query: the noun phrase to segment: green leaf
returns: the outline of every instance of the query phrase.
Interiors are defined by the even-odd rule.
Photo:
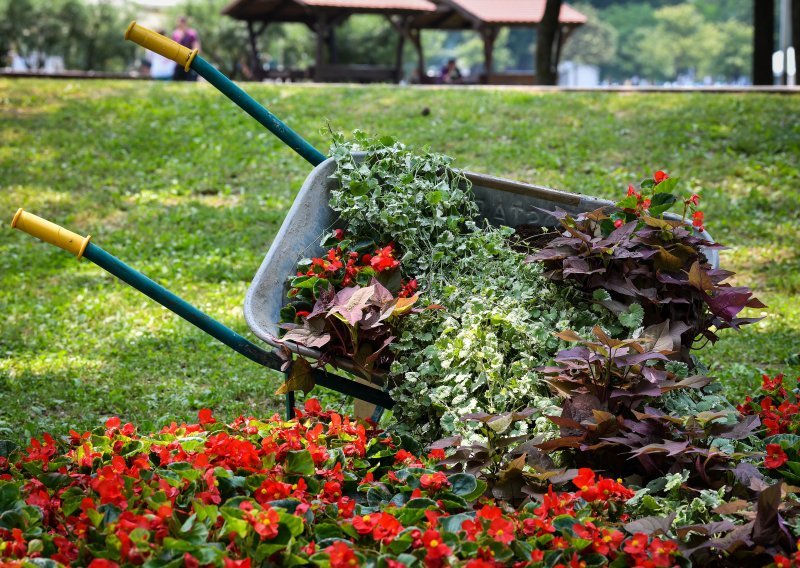
[[[672,193],[679,181],[679,178],[669,177],[658,184],[654,184],[656,196],[663,193]]]
[[[0,481],[0,514],[10,510],[16,509],[21,497],[19,488],[16,483],[7,481]]]
[[[12,453],[18,450],[20,446],[14,442],[9,440],[0,440],[0,457],[8,458]]]
[[[474,514],[461,513],[459,514],[453,515],[446,517],[441,517],[439,520],[439,525],[443,531],[454,533],[458,533],[459,532],[464,521],[474,519]]]
[[[599,302],[606,302],[612,299],[610,294],[605,289],[599,288],[592,293],[592,299]]]
[[[455,494],[466,498],[467,495],[471,495],[478,487],[477,479],[473,475],[462,473],[458,473],[448,477],[448,479],[452,485],[451,491]]]
[[[656,217],[661,215],[672,207],[676,203],[677,199],[672,193],[656,193],[651,200],[651,204],[649,209],[650,215]],[[662,185],[674,178],[670,178],[656,187],[659,191]]]
[[[81,503],[86,496],[83,490],[77,487],[72,487],[63,492],[61,496],[62,501],[61,510],[64,516],[69,516],[79,509]],[[0,505],[0,511],[2,508]]]
[[[630,305],[628,309],[617,316],[622,325],[629,329],[635,329],[641,326],[644,315],[644,310],[640,304],[635,303]]]
[[[330,522],[322,522],[315,525],[314,532],[316,539],[320,541],[325,539],[336,538],[343,538],[343,533],[339,526]]]
[[[313,459],[310,453],[306,450],[301,450],[299,451],[291,451],[287,454],[285,470],[287,474],[303,476],[313,476],[315,472]]]
[[[427,498],[417,498],[415,499],[411,499],[405,506],[405,508],[415,509],[414,508],[426,509],[430,507],[436,508],[438,506],[437,502],[431,499]]]
[[[783,450],[793,450],[800,453],[800,435],[792,434],[778,434],[766,438],[765,441],[768,444],[779,444]]]
[[[304,524],[301,518],[289,513],[279,510],[278,511],[279,517],[281,525],[287,527],[292,537],[296,537],[303,533],[304,529]]]
[[[238,504],[230,506],[228,502],[220,510],[220,512],[225,522],[223,529],[223,533],[235,532],[239,537],[243,538],[247,535],[249,523],[243,518],[244,512],[238,508]]]
[[[637,201],[636,197],[631,195],[624,198],[616,203],[617,207],[624,209],[635,209],[637,206]]]
[[[396,513],[396,516],[401,523],[405,526],[409,526],[413,525],[417,523],[425,517],[424,509],[411,509],[403,508]]]
[[[348,189],[351,194],[355,196],[362,196],[366,195],[370,192],[370,188],[369,184],[365,181],[352,181],[349,185]]]
[[[444,192],[436,190],[430,192],[426,194],[426,199],[431,205],[435,205],[442,201],[444,197]]]

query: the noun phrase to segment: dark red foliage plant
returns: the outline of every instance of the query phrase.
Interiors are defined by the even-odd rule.
[[[733,272],[712,267],[706,255],[708,250],[724,248],[692,230],[703,230],[704,214],[696,209],[699,198],[696,194],[684,200],[683,217],[664,217],[665,211],[679,200],[671,193],[677,180],[662,175],[643,182],[641,194],[629,186],[628,195],[614,207],[607,207],[574,216],[562,210],[547,212],[559,220],[563,232],[528,260],[543,262],[551,279],[573,283],[583,291],[594,293],[598,301],[617,314],[625,313],[632,304],[639,303],[643,309],[642,325],[649,326],[666,320],[686,326],[681,335],[679,359],[690,363],[689,351],[698,340],[717,341],[717,330],[738,327],[758,320],[738,316],[745,307],[758,308],[766,307],[745,287],[735,287],[725,283]],[[693,226],[685,221],[692,212]]]
[[[710,378],[698,375],[680,378],[666,368],[665,363],[678,345],[682,324],[675,326],[667,321],[647,329],[640,338],[621,340],[611,338],[598,327],[594,328],[594,340],[583,339],[571,331],[561,332],[558,337],[577,346],[559,352],[555,358],[556,365],[540,369],[554,392],[566,397],[562,413],[550,419],[561,428],[561,437],[536,445],[541,451],[576,450],[573,457],[578,466],[589,465],[621,477],[637,476],[646,482],[670,473],[692,472],[688,484],[702,488],[719,487],[729,480],[736,460],[743,456],[728,454],[710,444],[714,438],[741,440],[751,436],[761,422],[753,415],[737,422],[722,421],[728,414],[724,412],[704,412],[690,416],[674,416],[659,408],[661,397],[672,391],[700,389],[710,383]]]

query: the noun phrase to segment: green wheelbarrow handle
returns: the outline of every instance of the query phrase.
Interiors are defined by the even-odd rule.
[[[234,350],[260,365],[279,371],[286,361],[273,352],[264,350],[242,336],[115,257],[90,241],[90,236],[83,237],[58,225],[19,208],[13,219],[12,227],[70,252],[79,258],[85,258],[89,260]],[[313,378],[316,384],[388,409],[395,405],[388,393],[377,389],[366,387],[352,380],[328,373],[321,369],[313,369]],[[287,413],[292,399],[287,397]]]
[[[132,22],[126,30],[124,38],[176,62],[186,70],[192,69],[220,91],[251,116],[268,129],[282,141],[314,166],[320,165],[326,157],[292,129],[284,123],[199,55],[196,49],[192,50],[158,33]]]

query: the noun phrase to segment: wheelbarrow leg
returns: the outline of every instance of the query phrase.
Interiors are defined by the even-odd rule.
[[[286,420],[292,420],[295,416],[294,412],[295,406],[295,395],[294,391],[288,391],[285,396],[285,400]],[[287,372],[286,376],[286,380],[288,380],[289,376]]]

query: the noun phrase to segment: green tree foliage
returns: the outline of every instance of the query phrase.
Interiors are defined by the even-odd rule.
[[[576,4],[575,8],[587,16],[588,22],[579,28],[571,35],[564,48],[562,59],[590,65],[605,65],[614,62],[617,56],[619,37],[619,32],[609,23],[601,18],[598,10],[589,4]]]
[[[126,9],[106,1],[89,3],[82,0],[0,0],[0,53],[4,56],[12,50],[26,59],[33,69],[42,68],[46,55],[63,56],[66,68],[105,71],[122,71],[131,63],[134,48],[123,40],[122,33],[131,17]]]
[[[339,63],[379,65],[393,66],[395,61],[398,38],[398,34],[386,19],[377,15],[360,15],[346,19],[348,20],[336,29],[336,48]]]
[[[656,82],[675,80],[679,74],[692,73],[699,79],[706,77],[731,80],[750,74],[752,47],[752,13],[750,3],[743,0],[728,0],[717,3],[691,2],[664,2],[618,3],[601,10],[596,16],[618,32],[618,53],[614,60],[600,65],[605,78],[623,80],[636,76]],[[578,46],[566,46],[577,53]],[[590,0],[597,7],[599,0]]]

